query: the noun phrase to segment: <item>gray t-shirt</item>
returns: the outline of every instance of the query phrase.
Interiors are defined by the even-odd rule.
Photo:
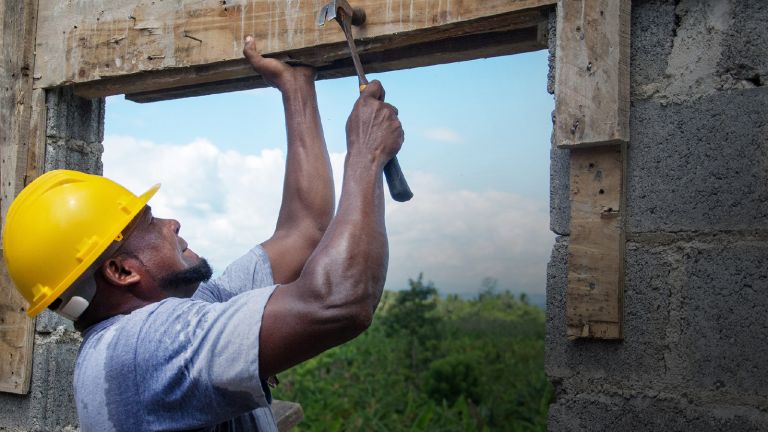
[[[75,397],[82,432],[191,431],[278,431],[269,404],[271,397],[258,368],[260,327],[264,308],[274,288],[270,263],[264,250],[259,245],[229,266],[220,277],[202,285],[191,299],[170,298],[144,307],[129,314],[112,317],[87,329],[77,359],[74,377]]]

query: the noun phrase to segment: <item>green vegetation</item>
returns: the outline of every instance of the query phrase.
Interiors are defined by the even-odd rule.
[[[544,311],[528,304],[525,297],[517,298],[508,292],[496,293],[494,280],[484,281],[485,291],[475,300],[464,300],[454,295],[440,299],[437,289],[420,278],[409,281],[410,290],[385,293],[373,324],[369,330],[351,342],[331,350],[280,375],[280,384],[274,392],[276,398],[302,403],[306,418],[297,429],[302,431],[545,431],[547,409],[552,397],[552,390],[545,377],[543,365],[544,337]]]

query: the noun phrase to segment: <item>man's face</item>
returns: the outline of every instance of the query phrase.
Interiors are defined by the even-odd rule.
[[[143,264],[148,275],[165,294],[165,297],[191,297],[201,282],[206,281],[211,277],[212,271],[207,261],[188,248],[186,241],[178,235],[180,228],[179,222],[172,219],[154,218],[148,205],[136,218],[136,225],[129,236],[130,252]]]

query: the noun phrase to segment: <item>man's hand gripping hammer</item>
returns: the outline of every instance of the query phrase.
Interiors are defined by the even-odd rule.
[[[346,0],[334,0],[322,7],[318,15],[317,24],[322,27],[327,21],[336,20],[340,25],[344,33],[351,52],[351,55],[359,81],[359,89],[361,93],[366,87],[368,82],[363,71],[362,65],[354,41],[351,28],[353,24],[358,26],[364,23],[366,18],[365,13],[362,8],[352,8]],[[410,200],[413,196],[398,162],[397,157],[393,157],[384,167],[384,172],[391,195],[395,201],[404,202]]]

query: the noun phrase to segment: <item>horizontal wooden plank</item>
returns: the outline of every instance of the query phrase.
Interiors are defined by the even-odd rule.
[[[617,339],[622,338],[622,315],[624,243],[622,196],[623,191],[624,153],[621,146],[608,146],[585,149],[574,149],[571,153],[570,182],[571,198],[571,221],[568,260],[568,285],[566,293],[566,313],[567,335],[572,338],[588,337],[592,338]]]
[[[395,50],[370,52],[360,56],[366,73],[379,72],[433,65],[533,51],[546,48],[546,22],[534,26],[509,31],[474,34],[449,39],[412,45]],[[245,77],[169,88],[151,91],[143,91],[126,94],[126,99],[142,103],[252,89],[266,86],[265,81],[258,75],[253,74]],[[341,58],[318,68],[318,80],[356,75],[351,58]],[[144,78],[132,76],[125,79],[121,84],[122,89],[137,87]],[[81,93],[98,93],[99,87],[93,84],[85,84],[89,89],[81,88],[75,90]]]
[[[105,0],[97,5],[85,0],[67,2],[40,0],[40,20],[38,27],[36,86],[44,88],[78,83],[78,93],[88,97],[157,90],[253,77],[254,73],[242,59],[242,39],[247,34],[253,34],[264,53],[330,70],[330,65],[349,57],[342,32],[335,22],[319,28],[314,20],[324,1],[294,2],[279,0],[180,0],[175,2],[136,0],[129,1]],[[359,0],[351,3],[366,10],[367,20],[363,26],[354,28],[360,51],[365,55],[475,34],[535,27],[546,20],[545,12],[555,4],[555,0],[481,0],[456,2],[435,0]],[[120,79],[135,75],[133,81]]]
[[[585,147],[626,143],[629,138],[629,112],[630,0],[564,0],[558,3],[557,19],[556,76],[555,143],[562,148]]]

